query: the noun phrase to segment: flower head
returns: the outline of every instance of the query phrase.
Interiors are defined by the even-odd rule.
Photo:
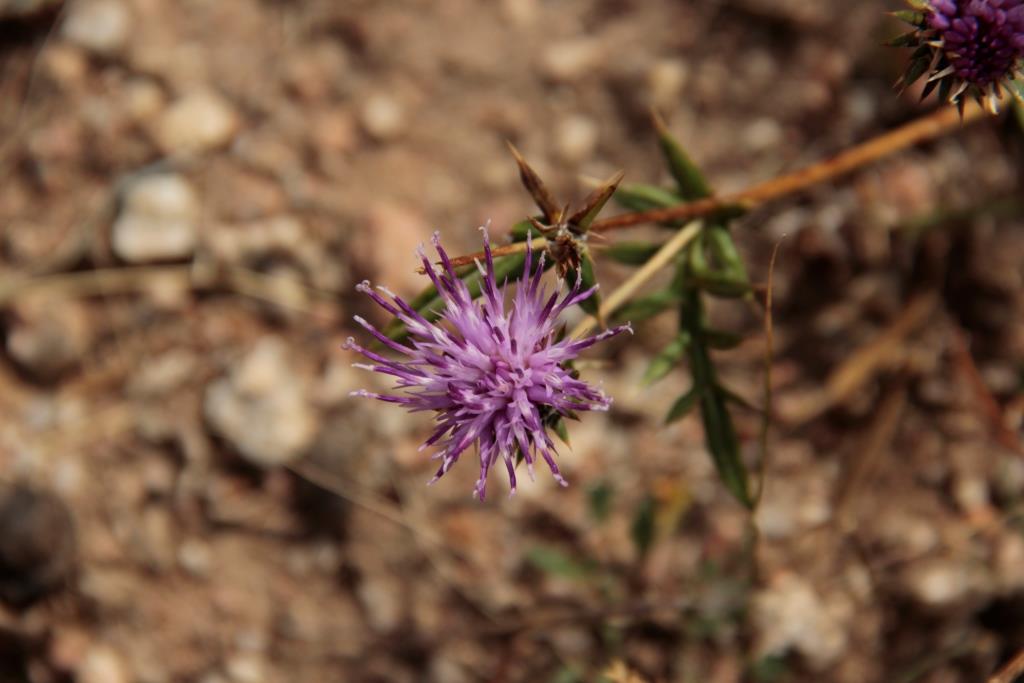
[[[1020,83],[1024,76],[1024,0],[911,0],[912,5],[924,11],[913,16],[916,29],[903,44],[917,47],[906,81],[911,82],[927,72],[929,84],[928,92],[937,85],[953,102],[961,102],[964,94],[973,97],[994,113],[1005,87],[1018,98],[1024,98],[1024,86]]]
[[[549,294],[542,282],[545,254],[536,259],[528,245],[522,276],[507,308],[503,291],[497,282],[487,233],[484,229],[485,265],[477,263],[482,283],[480,300],[473,298],[465,282],[459,278],[436,233],[432,241],[444,267],[437,273],[421,247],[418,254],[444,303],[438,322],[431,322],[385,288],[374,291],[366,281],[356,287],[405,324],[409,337],[405,343],[395,342],[359,316],[354,319],[386,347],[402,356],[393,360],[349,340],[346,345],[373,362],[356,366],[394,376],[397,394],[381,394],[358,390],[355,394],[401,405],[412,411],[434,411],[437,427],[420,449],[438,445],[433,457],[442,461],[432,482],[444,475],[470,445],[477,444],[481,467],[474,494],[483,500],[489,470],[500,457],[505,463],[513,494],[516,488],[515,459],[521,455],[532,479],[534,460],[542,457],[559,483],[567,485],[555,462],[555,446],[545,427],[549,417],[589,410],[608,410],[612,399],[579,379],[566,364],[587,347],[631,328],[626,324],[585,339],[557,339],[561,312],[590,297],[597,287],[582,291],[578,283],[562,296],[558,291]]]

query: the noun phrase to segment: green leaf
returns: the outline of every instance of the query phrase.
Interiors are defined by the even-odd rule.
[[[720,270],[731,276],[745,281],[749,280],[745,264],[735,244],[729,231],[725,226],[717,224],[706,227],[706,234],[708,247]]]
[[[666,424],[671,423],[685,416],[695,407],[700,396],[695,386],[694,387],[676,399],[669,411],[665,419]]]
[[[704,392],[701,402],[701,411],[708,447],[724,485],[744,506],[750,508],[753,502],[750,496],[747,472],[741,458],[739,444],[731,416],[726,407],[724,395],[718,391]]]
[[[684,331],[678,334],[660,353],[656,355],[649,365],[642,380],[644,384],[650,385],[666,376],[679,362],[683,357],[690,341],[690,334]]]
[[[762,657],[751,663],[748,671],[750,680],[756,683],[777,683],[783,680],[790,671],[789,663],[783,655],[771,654]]]
[[[529,219],[525,219],[516,223],[510,230],[510,235],[512,242],[523,242],[530,238],[534,238],[541,237]],[[541,216],[533,218],[540,219],[544,217]]]
[[[588,505],[590,513],[594,520],[600,523],[606,521],[610,515],[612,502],[614,495],[614,489],[610,482],[603,480],[588,490]]]
[[[659,116],[655,115],[654,121],[663,155],[668,165],[669,169],[677,184],[679,195],[686,200],[693,200],[709,197],[712,193],[710,186],[699,169],[676,139],[670,134],[664,122]]]
[[[565,664],[550,678],[550,683],[584,683],[586,680],[584,673],[578,666],[570,664]]]
[[[761,413],[761,409],[739,394],[725,386],[721,384],[717,384],[717,389],[727,401],[741,406],[754,412]]]
[[[570,285],[574,285],[578,276],[580,279],[581,289],[585,290],[591,288],[597,284],[592,260],[588,252],[584,252],[581,255],[579,274],[574,270],[568,270],[566,277],[567,281]],[[597,316],[600,308],[601,299],[599,291],[595,291],[592,295],[579,304],[584,311],[591,315]]]
[[[922,12],[913,10],[899,10],[888,13],[892,16],[912,26],[921,26],[925,21],[925,17]]]
[[[723,483],[736,499],[749,509],[754,505],[749,491],[748,475],[741,457],[739,442],[731,416],[726,407],[726,398],[717,380],[717,375],[701,332],[704,326],[703,305],[698,291],[691,289],[681,309],[681,328],[690,332],[693,337],[690,346],[690,363],[694,386],[698,395],[707,446]]]
[[[665,208],[677,205],[683,202],[683,198],[669,190],[648,184],[630,183],[620,187],[615,194],[615,200],[625,208],[635,211],[645,211],[653,209]]]
[[[708,347],[718,350],[727,350],[735,348],[741,344],[745,339],[743,335],[737,333],[709,328],[703,328],[701,333],[704,341]]]
[[[559,415],[555,421],[551,425],[551,427],[556,434],[566,446],[571,446],[570,439],[567,426],[564,419]]]
[[[742,298],[753,292],[750,283],[734,279],[728,276],[713,271],[700,275],[694,275],[692,279],[699,288],[708,293],[721,298]]]
[[[568,223],[578,234],[584,234],[608,201],[613,195],[624,176],[624,172],[620,171],[605,181],[593,191],[585,200],[582,208],[568,219]]]
[[[931,54],[929,46],[925,46],[918,47],[911,56],[908,67],[901,79],[903,87],[908,87],[918,80],[928,69],[931,63]]]
[[[1024,106],[1024,78],[1016,78],[1007,82],[1006,81],[1007,88],[1016,100],[1014,104],[1019,116],[1021,116],[1020,112]]]
[[[589,563],[580,562],[561,550],[551,546],[536,546],[526,552],[525,559],[539,570],[547,574],[574,581],[582,581],[590,578],[594,572],[594,567]]]
[[[898,36],[886,42],[885,45],[889,47],[915,47],[920,44],[921,34],[918,30],[913,30]]]
[[[635,323],[648,319],[678,304],[680,300],[680,294],[670,291],[660,291],[652,294],[637,298],[625,304],[612,315],[613,322],[618,323],[629,321]]]
[[[716,296],[727,298],[737,298],[751,293],[751,288],[745,267],[726,229],[720,226],[713,226],[704,230],[687,252],[690,281],[701,289]],[[709,250],[717,263],[713,267],[708,261],[705,254],[705,249]]]
[[[631,536],[638,554],[641,558],[646,555],[653,543],[655,535],[655,522],[656,502],[652,496],[647,496],[640,504],[635,512],[631,527]]]
[[[619,263],[635,266],[643,265],[661,249],[662,245],[654,243],[635,241],[621,241],[613,244],[603,251],[604,255]]]

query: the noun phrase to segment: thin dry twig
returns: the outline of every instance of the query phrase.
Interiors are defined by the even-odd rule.
[[[527,242],[518,242],[510,244],[492,247],[491,252],[493,257],[500,257],[525,252],[527,247]],[[451,258],[450,262],[455,267],[470,265],[486,257],[485,252],[480,251],[470,254]],[[545,248],[547,245],[547,239],[540,237],[528,242],[532,249],[536,250]],[[423,266],[417,267],[417,272],[424,275],[426,271]]]
[[[605,623],[609,621],[631,622],[635,620],[647,618],[654,614],[679,612],[693,606],[692,597],[678,597],[636,601],[629,604],[606,607],[592,608],[582,605],[578,606],[556,607],[532,610],[522,617],[513,619],[504,619],[494,625],[478,630],[479,635],[492,636],[506,636],[521,632],[536,631],[546,631],[561,625],[583,622]]]
[[[1002,408],[986,384],[972,356],[968,339],[962,328],[954,326],[953,360],[958,372],[964,377],[974,396],[974,404],[988,423],[994,439],[1003,446],[1017,454],[1024,455],[1024,445],[1007,425]]]
[[[1021,650],[1016,656],[1001,669],[988,679],[988,683],[1014,683],[1018,677],[1024,674],[1024,650]]]
[[[361,491],[357,486],[349,484],[339,477],[319,467],[308,460],[285,466],[299,477],[332,494],[409,531],[412,535],[421,537],[434,545],[445,545],[443,537],[432,529],[418,524],[393,503],[373,494]]]
[[[606,320],[642,286],[667,264],[688,244],[697,237],[702,227],[702,221],[693,221],[679,231],[649,260],[628,279],[624,282],[603,301],[597,317],[589,316],[583,320],[572,330],[570,337],[579,338],[591,331],[600,319]]]
[[[845,531],[852,531],[856,523],[851,514],[851,504],[876,471],[883,456],[889,452],[908,400],[906,377],[901,376],[887,390],[872,420],[862,444],[857,450],[857,455],[848,466],[844,475],[839,481],[836,494],[836,517],[841,528]]]
[[[897,129],[883,134],[840,153],[833,157],[796,171],[758,184],[736,193],[704,199],[668,208],[625,214],[597,221],[590,227],[593,232],[602,232],[649,223],[699,218],[731,208],[752,209],[767,202],[805,190],[817,184],[831,180],[919,143],[939,137],[968,123],[982,119],[989,115],[980,107],[971,103],[965,110],[962,118],[955,107],[945,106]]]
[[[809,401],[804,409],[789,419],[792,423],[801,424],[817,417],[843,402],[872,379],[882,370],[899,362],[905,352],[905,340],[927,320],[937,308],[938,296],[931,291],[915,295],[897,317],[883,332],[848,356],[829,376],[823,389],[814,401]]]
[[[465,589],[459,579],[454,561],[469,562],[465,554],[447,542],[443,535],[436,531],[414,515],[407,512],[400,506],[372,492],[362,490],[359,486],[346,482],[340,477],[321,468],[308,460],[286,467],[301,478],[341,498],[406,530],[445,586],[459,596],[477,611],[479,615],[493,624],[496,617],[484,605]]]

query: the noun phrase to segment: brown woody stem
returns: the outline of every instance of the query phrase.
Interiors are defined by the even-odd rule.
[[[956,107],[945,106],[934,112],[842,152],[831,158],[796,171],[758,184],[737,193],[704,199],[673,207],[619,215],[595,222],[591,227],[592,231],[601,232],[644,224],[676,220],[688,220],[709,215],[733,207],[752,209],[772,200],[796,193],[818,184],[838,177],[899,151],[924,141],[936,138],[962,125],[989,116],[982,108],[972,103],[965,108],[962,118]]]
[[[493,257],[497,257],[526,252],[527,242],[518,242],[510,244],[490,248]],[[475,253],[451,258],[450,261],[453,267],[458,267],[472,264],[485,258],[485,252],[481,251]],[[547,239],[542,238],[534,238],[530,243],[531,247],[535,250],[544,248],[547,244]],[[422,265],[416,271],[422,275],[426,272]]]

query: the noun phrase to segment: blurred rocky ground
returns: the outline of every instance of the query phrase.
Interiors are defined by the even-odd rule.
[[[511,499],[471,500],[475,468],[467,461],[429,489],[432,464],[416,447],[429,432],[428,419],[348,397],[353,388],[384,386],[340,349],[354,314],[377,314],[352,288],[365,277],[408,295],[421,287],[413,250],[436,229],[456,251],[472,250],[486,220],[496,234],[531,211],[504,142],[513,141],[562,197],[583,195],[586,181],[624,168],[630,181],[663,182],[648,110],[656,106],[722,193],[816,160],[915,116],[923,107],[890,89],[906,55],[879,46],[898,29],[881,14],[895,3],[626,0],[350,0],[202,2],[198,0],[0,0],[0,601],[0,680],[40,683],[252,683],[286,681],[585,681],[607,674],[622,681],[979,681],[1024,644],[1024,463],[1020,450],[1024,356],[1024,233],[1021,216],[1021,131],[1012,122],[980,124],[744,218],[736,233],[756,280],[765,281],[771,248],[784,236],[775,278],[775,419],[756,537],[713,473],[696,416],[665,428],[662,416],[690,379],[679,371],[652,387],[641,386],[647,361],[674,333],[670,319],[646,322],[587,373],[617,399],[612,413],[585,416],[559,460],[572,486],[562,490],[543,472]],[[750,336],[738,349],[717,355],[729,387],[759,403],[765,342],[757,312],[725,302],[711,309],[716,323]],[[738,410],[739,430],[751,462],[758,460],[759,414]],[[597,259],[606,288],[625,273]]]

